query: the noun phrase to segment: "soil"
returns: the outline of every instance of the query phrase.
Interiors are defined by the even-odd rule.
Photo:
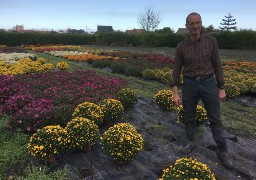
[[[77,179],[114,180],[112,179],[123,180],[144,180],[154,180],[159,178],[162,174],[162,170],[170,166],[177,159],[190,156],[195,158],[201,162],[207,164],[218,180],[241,180],[245,179],[252,180],[256,179],[256,140],[243,137],[235,136],[225,131],[225,135],[227,139],[230,156],[235,166],[233,170],[228,170],[223,167],[216,153],[216,145],[212,137],[210,129],[207,125],[203,125],[203,130],[197,138],[197,147],[190,155],[185,155],[180,152],[179,148],[187,143],[185,132],[184,125],[176,122],[176,116],[175,112],[166,112],[155,106],[153,99],[145,98],[139,98],[138,103],[131,109],[126,112],[121,122],[128,122],[135,126],[138,132],[141,133],[144,140],[144,148],[136,159],[130,163],[123,165],[116,165],[104,152],[101,148],[98,141],[93,147],[92,152],[69,152],[58,156],[56,163],[49,164],[50,169],[54,169],[62,167],[66,164],[70,165]]]

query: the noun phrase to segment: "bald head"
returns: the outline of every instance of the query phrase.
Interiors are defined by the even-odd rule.
[[[186,19],[186,24],[189,24],[189,20],[190,16],[199,16],[199,17],[201,21],[202,22],[200,14],[196,13],[197,12],[193,12],[189,14]]]

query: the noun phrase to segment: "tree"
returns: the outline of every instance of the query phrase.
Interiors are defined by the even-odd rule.
[[[165,34],[173,34],[174,32],[174,30],[169,27],[164,27],[163,29],[155,30],[156,33]]]
[[[142,29],[143,29],[148,32],[149,31],[154,31],[158,26],[160,22],[160,14],[155,12],[153,7],[147,7],[146,9],[145,7],[145,12],[144,14],[140,14],[138,20],[138,22]]]
[[[218,28],[222,29],[220,30],[224,30],[226,29],[228,31],[233,30],[231,29],[235,30],[238,28],[234,25],[238,24],[234,21],[236,21],[236,19],[231,19],[235,16],[232,16],[229,12],[228,16],[225,16],[226,19],[222,19],[223,23],[219,23],[224,26]]]
[[[210,26],[206,27],[205,31],[208,33],[210,33],[214,31],[214,26],[212,25],[208,25]]]

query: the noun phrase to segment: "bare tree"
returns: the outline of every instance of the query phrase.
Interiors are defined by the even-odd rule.
[[[142,29],[144,29],[146,31],[154,31],[158,26],[160,22],[160,14],[156,12],[155,12],[153,7],[147,7],[146,9],[145,7],[145,11],[144,14],[140,14],[138,20],[138,22]]]
[[[238,24],[234,21],[236,21],[236,19],[231,19],[235,16],[232,16],[229,12],[228,16],[225,16],[226,19],[222,19],[223,23],[219,23],[224,26],[218,28],[222,29],[220,30],[224,30],[226,29],[228,31],[233,30],[231,29],[235,30],[238,28],[234,25]]]

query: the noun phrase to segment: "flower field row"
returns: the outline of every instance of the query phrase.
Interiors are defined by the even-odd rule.
[[[68,45],[58,44],[54,44],[56,45],[31,45],[25,46],[25,49],[32,50],[38,52],[53,51],[64,51],[68,50],[73,51],[80,50],[81,47],[80,46]]]
[[[29,58],[33,60],[37,59],[36,58],[35,54],[25,53],[0,53],[0,61],[4,61],[7,64],[13,64],[17,62],[18,60],[22,59]]]
[[[169,58],[159,55],[140,53],[123,52],[113,51],[105,52],[98,50],[98,53],[102,55],[85,52],[78,52],[80,51],[72,52],[57,52],[59,51],[47,52],[53,55],[61,56],[69,60],[93,62],[92,63],[94,67],[111,67],[112,72],[119,73],[123,73],[127,75],[136,76],[141,76],[146,79],[150,79],[157,80],[165,84],[170,85],[172,84],[172,70],[167,67],[158,68],[161,67],[161,63],[168,64],[171,68],[170,64],[174,61]],[[256,94],[256,81],[255,77],[256,71],[256,62],[247,62],[229,61],[223,63],[224,70],[226,81],[226,92],[228,97],[233,98],[245,94]],[[113,62],[108,63],[103,60],[122,60],[122,61],[113,63]],[[182,83],[182,77],[181,79],[181,85]]]
[[[27,58],[25,59],[21,59],[11,64],[5,63],[5,61],[0,61],[0,67],[1,67],[0,71],[0,75],[9,75],[13,76],[21,74],[30,74],[40,72],[44,72],[51,71],[55,68],[54,67],[53,65],[49,63],[45,63],[46,61],[42,58],[38,58],[37,60],[33,61],[31,59]]]
[[[26,49],[25,49],[21,47],[9,47],[5,45],[0,45],[0,53],[27,53]]]
[[[1,81],[0,85],[1,113],[10,115],[9,126],[12,131],[20,129],[26,133],[30,133],[36,131],[37,129],[45,126],[51,124],[65,125],[70,118],[74,109],[79,103],[87,101],[92,102],[98,102],[103,99],[116,97],[118,91],[128,85],[123,79],[117,78],[111,78],[113,79],[98,75],[94,72],[90,71],[83,71],[67,72],[63,71],[53,72],[54,71],[45,73],[26,74],[13,77],[7,76],[0,76]]]

